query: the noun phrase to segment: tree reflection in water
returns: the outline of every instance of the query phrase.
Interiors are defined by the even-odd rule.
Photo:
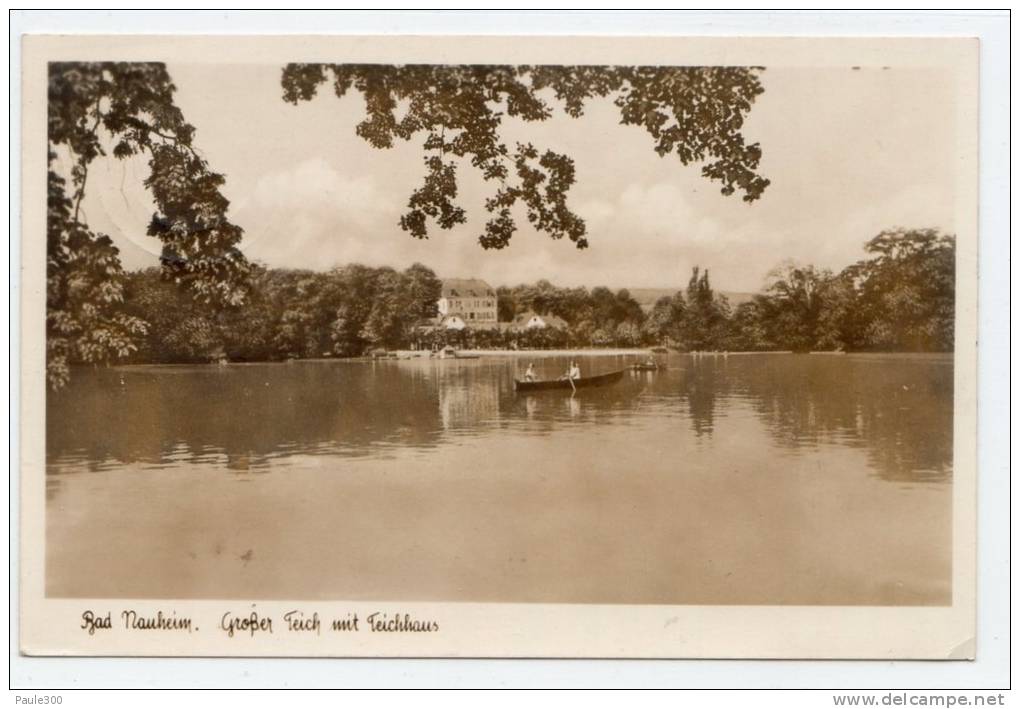
[[[714,355],[692,355],[688,360],[688,375],[682,378],[681,389],[693,430],[697,437],[712,434],[717,395],[725,395],[725,388],[729,381],[722,371],[727,359]]]
[[[949,357],[917,355],[754,355],[722,357],[689,357],[687,374],[680,386],[692,428],[697,436],[711,435],[715,416],[739,400],[749,403],[777,445],[789,449],[835,445],[863,447],[879,476],[894,482],[946,482],[952,476],[953,366]],[[733,403],[720,403],[730,397]]]
[[[65,456],[86,461],[92,466],[137,462],[154,465],[210,461],[222,457],[229,469],[241,471],[259,470],[274,458],[328,451],[349,456],[376,454],[381,447],[400,445],[427,446],[437,443],[442,427],[441,408],[434,373],[424,368],[399,368],[395,362],[303,362],[290,364],[213,367],[140,367],[98,371],[79,377],[64,390],[48,397],[47,450],[51,461]]]
[[[105,469],[135,463],[150,467],[210,463],[242,476],[257,473],[296,456],[319,455],[389,457],[404,449],[432,450],[459,436],[486,436],[508,431],[531,435],[552,435],[562,427],[592,427],[597,440],[600,425],[641,425],[661,432],[665,445],[683,448],[676,426],[688,425],[694,439],[709,445],[727,417],[727,431],[757,420],[780,450],[842,446],[864,448],[877,475],[891,481],[947,482],[952,476],[953,366],[945,357],[781,355],[673,356],[664,371],[631,374],[614,385],[570,393],[559,391],[517,395],[511,382],[521,363],[510,359],[381,361],[320,361],[217,367],[137,367],[79,372],[65,389],[48,396],[47,449],[50,472]],[[593,374],[621,368],[636,358],[594,357],[582,360],[583,371]],[[538,361],[547,374],[564,370],[569,359],[546,358]],[[56,483],[48,480],[47,492],[54,494]],[[724,461],[728,451],[720,447],[719,458]]]

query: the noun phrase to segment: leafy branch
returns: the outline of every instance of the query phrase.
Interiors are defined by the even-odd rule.
[[[47,374],[52,386],[58,387],[67,382],[73,362],[101,363],[125,357],[135,350],[137,338],[146,331],[146,323],[122,312],[124,276],[118,250],[108,236],[90,232],[80,213],[92,161],[107,154],[106,146],[113,145],[112,155],[120,160],[141,153],[147,154],[150,173],[145,182],[158,206],[147,233],[162,239],[161,269],[165,277],[181,285],[202,302],[237,305],[245,298],[250,267],[237,247],[243,232],[225,216],[229,204],[220,191],[224,177],[211,171],[192,144],[194,131],[172,99],[176,90],[163,64],[56,62],[49,65],[48,98],[48,161]],[[69,153],[72,196],[68,199],[66,180],[52,166],[60,150]]]
[[[585,221],[570,209],[566,196],[576,177],[574,163],[570,156],[518,143],[512,150],[500,135],[504,117],[539,123],[553,116],[555,103],[570,117],[580,118],[589,99],[610,97],[620,112],[621,124],[642,126],[654,141],[654,151],[661,157],[674,154],[683,165],[702,163],[702,176],[721,183],[724,196],[742,192],[745,203],[758,200],[770,182],[756,172],[762,155],[759,144],[746,144],[740,131],[756,97],[764,91],[758,79],[761,67],[485,66],[290,64],[284,68],[281,79],[284,100],[294,104],[313,99],[322,85],[329,83],[339,99],[352,90],[363,94],[367,117],[356,126],[356,133],[377,149],[390,149],[397,140],[408,141],[421,132],[425,134],[424,149],[440,153],[425,158],[426,173],[423,185],[412,193],[399,225],[416,238],[427,238],[430,221],[445,230],[466,222],[466,212],[457,205],[457,163],[444,156],[467,159],[486,182],[497,181],[499,186],[483,205],[492,216],[478,240],[484,249],[506,248],[517,227],[511,211],[516,203],[524,205],[531,226],[557,240],[567,236],[579,249],[589,246]]]

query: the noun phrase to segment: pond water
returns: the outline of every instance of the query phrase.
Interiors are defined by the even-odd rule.
[[[578,391],[514,394],[512,377],[532,362],[543,379],[565,371],[568,359],[532,354],[459,360],[310,361],[226,366],[141,366],[75,371],[70,386],[48,397],[46,594],[57,597],[212,598],[700,604],[950,604],[953,368],[949,357],[788,355],[660,356],[666,370],[628,373],[615,385]],[[642,359],[635,356],[581,356],[582,375],[612,371]]]

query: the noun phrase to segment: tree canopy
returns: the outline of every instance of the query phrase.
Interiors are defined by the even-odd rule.
[[[220,192],[224,177],[212,171],[193,145],[195,131],[172,100],[176,89],[162,63],[82,62],[51,62],[48,79],[47,376],[54,387],[66,382],[71,362],[99,363],[122,358],[135,349],[137,336],[147,328],[145,322],[122,312],[123,276],[118,250],[108,236],[89,231],[81,207],[92,161],[109,154],[120,160],[140,153],[148,156],[149,175],[144,181],[157,206],[147,233],[162,240],[161,266],[162,274],[191,292],[194,297],[209,303],[237,305],[244,299],[249,265],[238,247],[243,231],[227,219],[228,202]],[[61,152],[70,157],[70,183],[53,168]]]
[[[156,268],[126,274],[125,307],[129,314],[152,325],[130,359],[137,362],[174,363],[208,362],[226,358],[231,361],[262,361],[329,356],[355,356],[365,354],[370,347],[395,348],[412,341],[414,329],[423,320],[435,316],[442,285],[431,270],[417,263],[400,272],[388,267],[372,268],[356,263],[323,272],[253,267],[248,298],[241,307],[224,308],[201,303],[162,277]]]
[[[572,157],[528,143],[509,144],[500,133],[505,117],[534,122],[550,119],[555,103],[573,119],[583,115],[587,100],[610,97],[620,112],[620,123],[644,127],[658,156],[675,155],[683,165],[702,163],[702,176],[720,182],[725,196],[740,190],[748,203],[759,198],[770,182],[756,172],[763,152],[757,143],[747,144],[740,131],[756,97],[763,92],[756,67],[549,66],[308,64],[288,64],[282,72],[283,99],[293,104],[313,99],[321,85],[328,83],[339,99],[353,89],[364,96],[367,116],[356,128],[356,133],[378,149],[391,148],[397,140],[422,139],[425,173],[421,186],[412,192],[399,226],[416,238],[427,238],[430,221],[444,230],[466,222],[466,211],[457,204],[459,168],[465,160],[495,187],[483,206],[491,216],[478,240],[484,249],[506,248],[517,228],[511,209],[523,204],[531,226],[555,239],[568,238],[580,249],[589,246],[585,221],[567,205],[567,192],[576,179]]]
[[[733,319],[731,335],[735,348],[752,350],[767,349],[817,350],[952,351],[954,344],[955,304],[955,237],[932,229],[894,229],[881,232],[864,245],[869,256],[835,274],[825,269],[784,263],[772,271],[766,291],[738,308]]]
[[[128,360],[138,362],[266,361],[289,358],[358,356],[380,349],[436,348],[444,346],[490,348],[543,348],[666,345],[682,351],[857,350],[904,351],[952,351],[954,338],[954,237],[928,230],[884,232],[866,244],[871,256],[838,272],[785,261],[773,269],[763,291],[731,307],[728,297],[714,290],[707,270],[694,266],[686,288],[662,295],[645,311],[627,289],[559,287],[546,280],[497,289],[498,322],[454,331],[435,324],[442,283],[429,268],[417,263],[402,271],[353,263],[322,272],[254,267],[248,297],[242,306],[225,308],[202,303],[160,276],[158,268],[123,275],[124,316],[149,324]],[[546,328],[523,328],[515,319],[529,312],[557,318]]]

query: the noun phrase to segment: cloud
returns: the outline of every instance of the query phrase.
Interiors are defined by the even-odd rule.
[[[342,174],[322,157],[307,160],[290,169],[261,176],[250,196],[237,207],[239,213],[254,206],[267,210],[296,209],[306,212],[332,212],[364,223],[374,207],[382,207],[381,194],[374,176],[363,174],[359,176],[350,176]]]
[[[639,243],[656,250],[664,245],[685,247],[695,244],[720,244],[730,238],[718,221],[707,214],[697,203],[704,200],[690,190],[675,183],[658,182],[650,184],[629,184],[617,196],[582,203],[577,209],[587,221],[592,241],[617,242],[622,236],[624,243],[632,245]]]
[[[231,216],[247,231],[241,247],[250,257],[274,265],[285,265],[293,267],[321,268],[348,261],[376,261],[386,257],[386,250],[377,247],[379,232],[393,230],[397,221],[400,204],[384,191],[373,174],[347,175],[322,158],[312,158],[286,170],[273,172],[261,177],[248,197],[238,204]]]

